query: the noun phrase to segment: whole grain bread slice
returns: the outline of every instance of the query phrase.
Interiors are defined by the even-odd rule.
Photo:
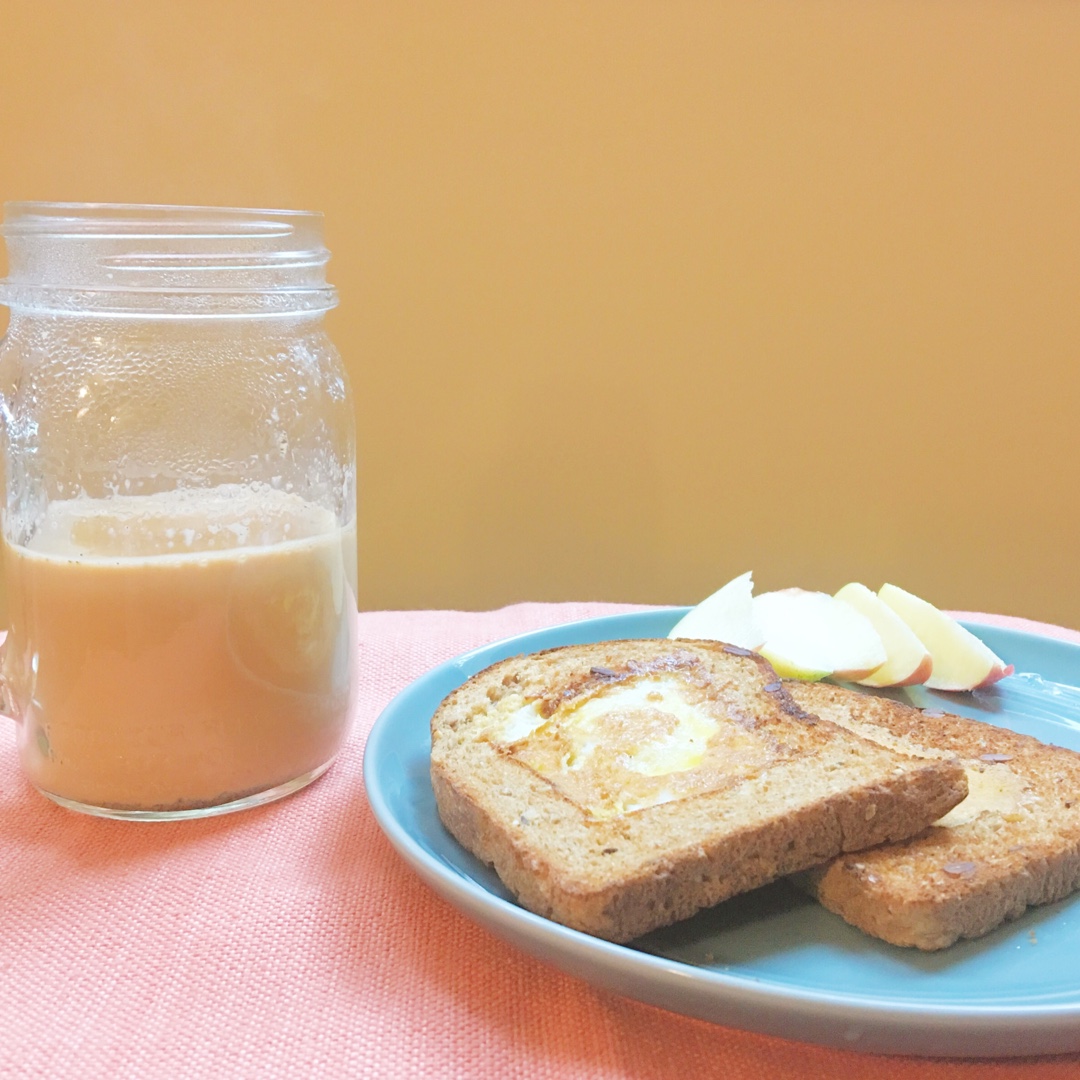
[[[934,826],[907,841],[836,858],[795,879],[829,909],[866,932],[897,945],[937,951],[960,939],[980,937],[1033,906],[1057,901],[1080,887],[1080,754],[992,725],[933,710],[921,711],[889,699],[831,684],[789,684],[788,690],[803,709],[892,748],[929,759],[958,756],[968,774],[970,796]]]
[[[799,707],[764,658],[718,642],[649,640],[571,646],[507,660],[478,673],[446,698],[432,719],[431,777],[440,817],[457,841],[493,868],[523,906],[560,923],[614,941],[626,941],[732,896],[832,857],[917,833],[965,798],[965,772],[953,760],[916,758],[881,746]]]

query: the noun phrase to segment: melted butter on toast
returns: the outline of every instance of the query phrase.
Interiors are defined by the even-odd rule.
[[[754,775],[784,754],[774,737],[756,728],[752,718],[732,715],[702,687],[683,673],[662,672],[635,675],[595,687],[553,703],[510,695],[500,701],[486,735],[546,780],[591,817],[604,819],[724,788]]]
[[[1032,801],[1023,779],[1002,762],[981,766],[964,766],[968,784],[968,796],[945,815],[932,824],[939,827],[953,827],[969,823],[986,813],[998,813],[1007,821],[1021,820],[1024,806]]]

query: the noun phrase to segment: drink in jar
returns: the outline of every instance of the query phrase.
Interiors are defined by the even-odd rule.
[[[355,523],[342,527],[333,512],[264,485],[225,485],[218,488],[54,501],[27,545],[3,544],[10,627],[4,662],[11,693],[23,706],[18,738],[23,771],[38,788],[64,804],[149,815],[232,804],[283,785],[301,786],[331,762],[345,735],[355,700]]]

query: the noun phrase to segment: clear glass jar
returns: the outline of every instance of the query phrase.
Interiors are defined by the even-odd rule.
[[[0,409],[3,447],[2,546],[9,629],[1,668],[9,710],[17,721],[21,766],[34,786],[63,806],[105,816],[151,820],[209,815],[265,803],[304,786],[328,768],[348,731],[356,696],[355,439],[347,376],[322,322],[337,296],[326,283],[321,215],[300,212],[123,205],[15,203],[4,207],[10,276],[0,283],[0,301],[11,309],[7,335],[0,344]]]

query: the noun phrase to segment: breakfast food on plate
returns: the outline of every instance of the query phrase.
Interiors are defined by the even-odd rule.
[[[932,671],[924,684],[933,689],[961,691],[987,686],[1012,673],[1013,668],[1005,664],[981,641],[949,616],[926,601],[893,585],[885,584],[879,591],[879,597],[909,625],[932,655]]]
[[[447,697],[432,718],[431,778],[440,817],[458,841],[493,868],[524,907],[569,926],[614,941],[626,941],[744,891],[848,852],[917,834],[963,800],[967,791],[964,769],[948,757],[911,757],[818,717],[798,705],[766,660],[742,647],[713,642],[659,639],[575,645],[503,661],[475,675]]]
[[[863,685],[874,687],[903,686],[924,683],[932,673],[933,661],[929,651],[920,639],[904,620],[876,594],[860,583],[851,582],[835,594],[836,599],[851,606],[869,620],[880,637],[888,658],[878,669],[856,681]]]
[[[863,931],[892,943],[927,950],[943,949],[961,938],[979,937],[1032,906],[1057,901],[1080,887],[1080,754],[992,725],[930,710],[920,711],[891,700],[828,684],[788,683],[787,688],[802,709],[898,751],[932,760],[958,757],[967,772],[969,796],[919,836],[852,855],[842,855],[796,879],[826,907]]]
[[[870,620],[850,606],[825,593],[790,588],[758,595],[754,600],[755,614],[764,631],[765,642],[760,651],[782,676],[800,679],[817,680],[829,675],[848,680],[862,679],[886,663],[887,655],[881,639]]]
[[[754,596],[752,575],[745,572],[689,611],[662,640],[611,642],[567,647],[504,661],[473,677],[444,701],[432,720],[432,782],[441,819],[461,844],[488,863],[525,907],[579,930],[622,942],[789,873],[853,925],[895,944],[934,950],[982,934],[1033,905],[1059,899],[1080,886],[1080,755],[995,727],[821,682],[827,675],[877,688],[920,684],[957,692],[990,685],[1014,670],[950,616],[892,584],[875,592],[851,582],[834,595],[791,588]]]
[[[750,571],[731,580],[720,589],[692,608],[669,632],[668,637],[674,639],[715,640],[753,650],[759,650],[765,641],[764,633],[754,616],[753,581]]]
[[[929,603],[888,583],[876,594],[857,582],[847,585],[833,596],[792,587],[752,597],[752,576],[748,573],[736,578],[688,612],[669,633],[669,638],[721,640],[759,650],[783,677],[814,681],[831,676],[875,687],[924,684],[933,689],[964,691],[989,685],[1013,672],[991,649],[952,618]]]

